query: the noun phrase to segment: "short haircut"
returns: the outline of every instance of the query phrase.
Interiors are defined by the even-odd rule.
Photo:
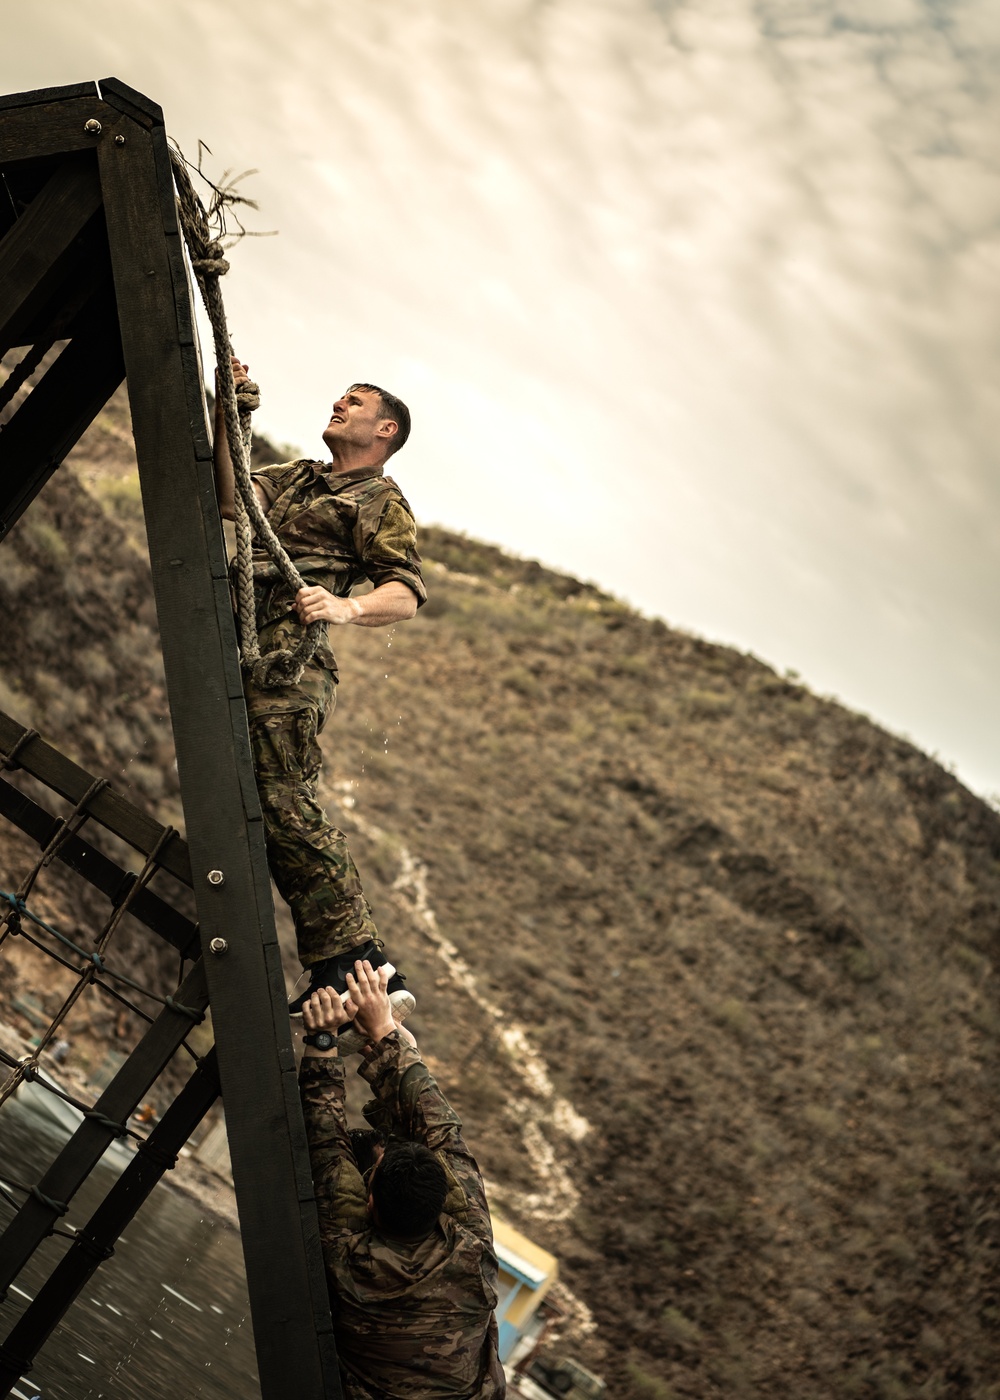
[[[352,1151],[358,1171],[365,1177],[375,1164],[375,1148],[381,1141],[380,1135],[372,1128],[350,1128],[349,1133]]]
[[[447,1180],[443,1166],[435,1154],[421,1143],[390,1141],[380,1162],[371,1177],[369,1187],[374,1205],[377,1225],[389,1235],[409,1239],[424,1238],[431,1232],[442,1210],[447,1193]]]
[[[411,420],[409,410],[402,400],[374,384],[358,382],[351,385],[348,392],[359,389],[369,391],[378,394],[380,399],[380,417],[394,421],[397,425],[397,432],[391,440],[387,458],[402,448],[405,444],[410,433]]]

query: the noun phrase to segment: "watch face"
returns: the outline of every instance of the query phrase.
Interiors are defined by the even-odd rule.
[[[315,1033],[314,1039],[315,1048],[324,1051],[331,1049],[335,1043],[335,1038],[332,1033],[326,1030],[322,1030]]]

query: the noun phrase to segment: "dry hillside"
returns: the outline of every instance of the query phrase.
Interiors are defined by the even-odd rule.
[[[559,1257],[575,1308],[570,1347],[607,1378],[615,1400],[998,1397],[997,1002],[1000,817],[915,747],[748,657],[642,618],[594,588],[433,528],[422,535],[431,600],[414,622],[388,633],[346,629],[337,635],[344,682],[326,737],[328,802],[341,811],[385,937],[408,970],[420,1004],[414,1028],[462,1112],[501,1210]],[[3,546],[0,592],[7,622],[0,702],[99,772],[121,776],[166,819],[180,821],[126,412],[116,400]],[[0,828],[2,868],[16,868],[26,849]],[[73,913],[56,880],[48,897],[53,915]]]

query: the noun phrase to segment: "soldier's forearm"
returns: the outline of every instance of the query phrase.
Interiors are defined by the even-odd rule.
[[[392,580],[373,589],[371,593],[350,599],[357,615],[351,620],[355,625],[373,627],[388,625],[412,618],[417,611],[417,598],[413,591],[405,584],[397,580]]]
[[[217,394],[215,408],[213,454],[217,494],[220,512],[224,519],[233,520],[235,511],[235,476],[230,454],[221,403]]]

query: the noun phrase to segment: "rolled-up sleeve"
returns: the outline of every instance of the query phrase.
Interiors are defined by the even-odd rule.
[[[379,503],[380,509],[363,508],[359,511],[355,527],[355,546],[365,574],[376,587],[393,580],[404,582],[415,594],[419,608],[426,600],[427,594],[420,567],[421,562],[416,543],[416,523],[407,503],[399,495],[390,495]]]
[[[266,498],[266,510],[269,511],[278,497],[290,483],[299,465],[298,461],[276,464],[251,471],[251,479],[254,484],[260,487]]]

